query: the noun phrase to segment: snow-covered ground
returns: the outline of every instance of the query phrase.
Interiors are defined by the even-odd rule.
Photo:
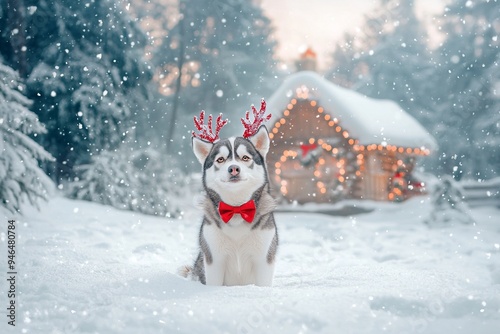
[[[8,217],[17,219],[19,279],[17,283],[19,308],[15,330],[6,325],[7,287],[5,278],[0,279],[0,295],[2,318],[0,328],[19,333],[359,333],[498,333],[500,325],[500,210],[491,207],[473,210],[477,225],[429,227],[419,221],[428,211],[428,202],[419,198],[400,204],[377,204],[375,212],[349,217],[340,217],[311,213],[276,213],[281,242],[273,288],[251,286],[231,287],[208,287],[176,276],[178,266],[191,262],[196,252],[196,241],[201,213],[194,209],[186,213],[182,219],[155,218],[86,202],[56,198],[42,205],[41,211],[26,207],[24,217],[12,216],[1,210],[1,274],[6,276],[6,224]]]

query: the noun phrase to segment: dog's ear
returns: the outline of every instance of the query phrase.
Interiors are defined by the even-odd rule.
[[[269,135],[267,129],[264,125],[261,125],[257,132],[252,136],[248,138],[257,150],[262,156],[264,158],[265,158],[269,150],[270,146],[270,142]]]
[[[194,153],[200,163],[203,165],[206,159],[212,148],[213,144],[213,143],[205,141],[196,137],[192,137],[192,144]]]

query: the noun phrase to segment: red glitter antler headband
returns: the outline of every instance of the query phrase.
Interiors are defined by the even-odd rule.
[[[192,136],[202,139],[209,142],[213,143],[219,139],[219,134],[221,129],[227,124],[228,120],[222,120],[222,114],[219,114],[216,120],[216,125],[215,134],[212,130],[212,118],[213,120],[211,113],[208,117],[208,123],[204,124],[205,111],[203,109],[200,113],[199,119],[194,115],[194,122],[195,126],[199,133],[192,132]]]
[[[212,130],[212,122],[213,118],[211,114],[208,117],[208,123],[204,125],[205,111],[201,110],[199,119],[194,115],[194,123],[198,133],[194,131],[192,132],[192,136],[213,143],[219,139],[220,130],[227,124],[228,120],[222,120],[222,114],[219,115],[216,120],[216,125],[215,134]],[[256,134],[263,122],[269,121],[272,115],[270,113],[265,117],[266,109],[266,103],[263,98],[261,101],[261,106],[259,112],[252,104],[253,121],[250,121],[250,115],[249,111],[246,111],[245,118],[240,118],[245,130],[242,137],[248,138]]]
[[[261,106],[258,112],[254,105],[251,105],[254,118],[254,120],[250,122],[249,115],[249,111],[246,111],[245,118],[241,118],[241,121],[245,129],[243,136],[244,138],[248,138],[256,134],[259,128],[264,121],[269,121],[272,115],[270,114],[264,117],[266,110],[266,103],[263,98],[261,101]]]

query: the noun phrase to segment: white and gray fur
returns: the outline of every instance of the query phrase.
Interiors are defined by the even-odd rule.
[[[203,185],[206,195],[203,202],[204,217],[199,234],[200,252],[193,266],[183,268],[180,273],[185,277],[190,276],[206,285],[241,285],[254,284],[260,286],[271,286],[274,274],[274,269],[278,244],[278,235],[273,213],[275,202],[271,196],[265,159],[270,143],[268,133],[265,127],[261,126],[255,135],[247,139],[240,137],[233,137],[212,143],[193,137],[193,150],[203,167]],[[251,199],[256,203],[256,215],[251,224],[245,221],[236,213],[228,223],[224,223],[219,216],[218,207],[220,200],[232,206],[239,206]]]

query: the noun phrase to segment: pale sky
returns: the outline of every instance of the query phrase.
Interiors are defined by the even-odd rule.
[[[318,65],[321,70],[327,67],[336,43],[342,37],[345,32],[351,32],[363,25],[363,16],[373,10],[379,2],[378,0],[260,0],[264,13],[272,20],[275,31],[275,36],[279,44],[276,51],[278,56],[287,63],[292,63],[307,46],[311,46],[318,54]],[[417,15],[428,23],[432,22],[432,18],[443,6],[446,1],[434,0],[416,0]]]

